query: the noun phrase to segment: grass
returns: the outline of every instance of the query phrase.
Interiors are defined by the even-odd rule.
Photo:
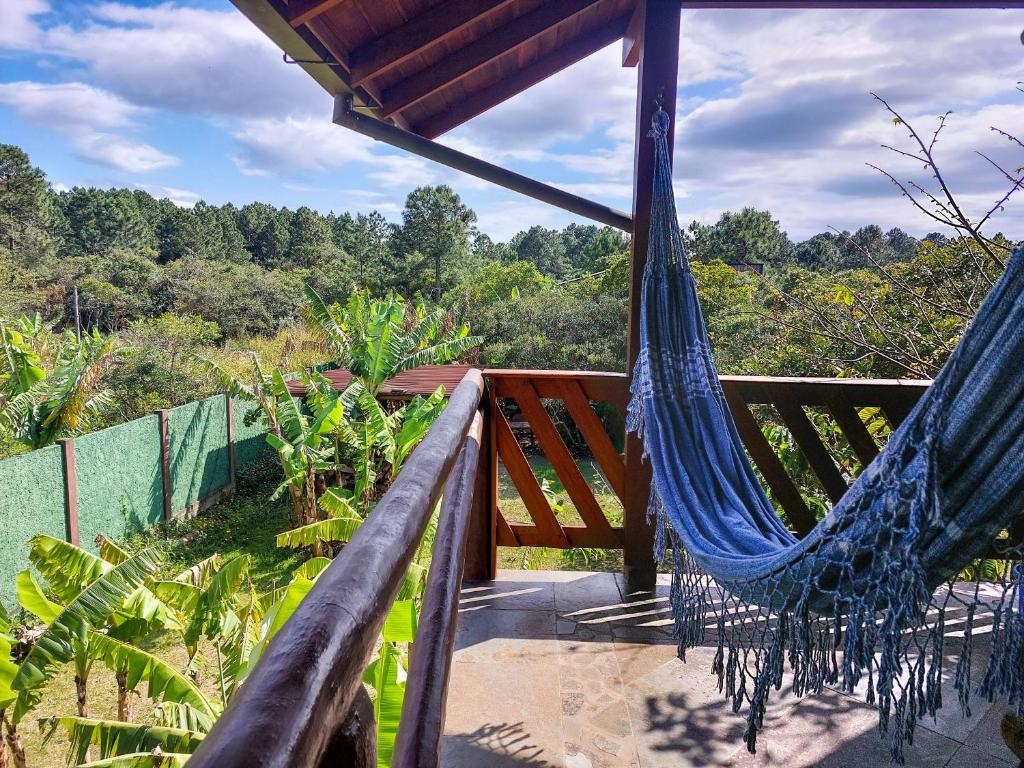
[[[243,555],[251,557],[250,574],[258,591],[265,591],[284,575],[290,574],[304,559],[302,551],[278,548],[275,544],[275,535],[291,527],[289,520],[290,504],[286,497],[272,502],[268,497],[276,485],[278,468],[271,463],[252,476],[240,478],[238,489],[232,498],[190,519],[174,521],[135,535],[125,542],[128,549],[135,552],[145,547],[155,547],[162,551],[165,560],[164,575],[171,576],[216,553],[225,561]]]
[[[500,568],[516,569],[617,571],[622,568],[622,550],[585,549],[565,550],[536,547],[499,548],[498,559]],[[534,474],[545,489],[557,519],[564,525],[579,526],[582,520],[550,463],[542,455],[531,455],[528,460]],[[594,459],[577,459],[576,463],[612,526],[621,526],[623,517],[622,504],[612,491]],[[532,524],[532,518],[504,467],[499,464],[499,508],[509,523]]]

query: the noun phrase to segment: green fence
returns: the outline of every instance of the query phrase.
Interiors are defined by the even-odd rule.
[[[261,463],[270,453],[261,422],[244,423],[255,405],[217,395],[25,454],[0,461],[0,601],[10,608],[14,602],[14,576],[28,566],[26,541],[38,532],[80,543],[86,549],[95,550],[95,539],[100,533],[116,539],[171,517],[192,513],[220,500],[234,488],[235,475]]]

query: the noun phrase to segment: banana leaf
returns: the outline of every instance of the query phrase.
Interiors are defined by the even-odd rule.
[[[202,741],[203,733],[152,725],[76,717],[62,717],[48,721],[44,720],[41,725],[51,725],[50,730],[43,741],[48,740],[58,728],[64,728],[69,738],[69,764],[77,765],[86,761],[90,747],[96,747],[100,761],[140,753],[151,753],[158,748],[165,753],[192,754]]]

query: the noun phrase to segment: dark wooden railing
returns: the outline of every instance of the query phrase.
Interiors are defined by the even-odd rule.
[[[623,417],[628,399],[627,378],[621,374],[549,371],[471,370],[456,388],[447,407],[378,505],[271,643],[254,670],[189,763],[195,768],[319,768],[376,765],[374,710],[362,683],[362,674],[378,645],[381,628],[438,499],[443,501],[410,664],[401,722],[392,759],[394,768],[432,768],[438,766],[462,578],[488,578],[495,573],[497,546],[622,547],[623,529],[611,524],[543,401],[560,401],[614,495],[624,502],[627,485],[623,458],[593,403],[608,402]],[[742,438],[772,495],[799,534],[811,529],[815,520],[798,485],[765,436],[757,417],[768,409],[771,420],[787,428],[825,494],[832,501],[843,494],[851,475],[835,461],[810,414],[826,412],[862,466],[871,461],[883,447],[866,425],[859,408],[878,408],[892,428],[900,424],[928,386],[928,382],[722,377],[723,389]],[[524,430],[550,463],[583,522],[574,526],[558,519],[522,448]],[[507,521],[499,506],[499,461],[519,493],[533,524]]]
[[[438,747],[441,733],[437,730],[447,680],[428,679],[426,668],[448,670],[459,586],[458,570],[467,525],[468,491],[476,480],[471,472],[480,449],[482,377],[479,371],[470,371],[453,393],[448,406],[403,467],[402,472],[342,552],[320,576],[314,588],[274,638],[234,699],[188,763],[195,768],[320,768],[376,766],[373,708],[362,683],[362,675],[378,644],[380,632],[431,515],[446,486],[445,529],[440,532],[439,556],[431,567],[413,663],[411,703],[436,709],[409,713],[414,732],[401,735],[404,765],[430,765],[429,759],[414,762]]]

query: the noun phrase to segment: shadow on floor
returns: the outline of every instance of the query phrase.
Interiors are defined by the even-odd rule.
[[[544,749],[534,744],[523,723],[486,724],[472,732],[446,735],[444,740],[443,763],[447,768],[457,768],[473,766],[487,766],[491,768],[549,768],[552,764],[543,758]]]

